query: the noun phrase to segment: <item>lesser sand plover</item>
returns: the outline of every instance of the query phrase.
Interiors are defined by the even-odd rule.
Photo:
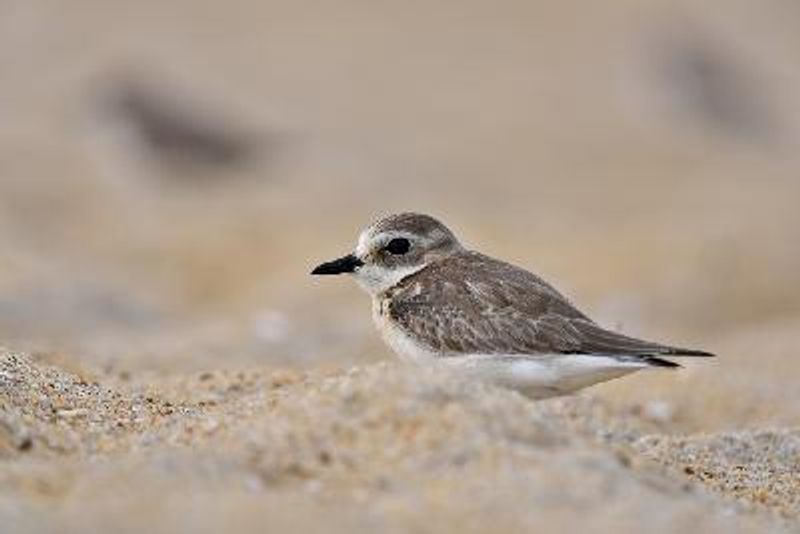
[[[515,389],[531,397],[541,398],[565,394],[646,368],[676,368],[680,365],[663,357],[712,356],[709,352],[675,347],[633,338],[602,328],[575,307],[551,285],[530,272],[463,247],[448,228],[430,216],[404,212],[381,219],[361,232],[354,253],[320,265],[311,272],[315,275],[351,274],[372,297],[374,320],[386,343],[404,359],[419,362],[438,362]]]

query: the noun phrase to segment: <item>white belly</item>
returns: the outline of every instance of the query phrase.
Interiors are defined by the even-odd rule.
[[[442,358],[442,363],[461,372],[517,390],[531,398],[543,398],[569,394],[589,386],[623,376],[647,367],[647,363],[631,362],[623,362],[612,357],[574,354],[553,354],[532,356],[470,355]]]

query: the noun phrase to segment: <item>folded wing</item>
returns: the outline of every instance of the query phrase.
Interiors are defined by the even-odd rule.
[[[421,271],[405,280],[392,297],[389,312],[393,321],[415,338],[421,340],[432,350],[444,357],[471,354],[535,355],[561,353],[611,356],[623,359],[638,360],[656,366],[678,366],[658,356],[713,356],[708,352],[669,346],[633,338],[607,330],[594,323],[551,286],[532,273],[474,252],[465,252]]]

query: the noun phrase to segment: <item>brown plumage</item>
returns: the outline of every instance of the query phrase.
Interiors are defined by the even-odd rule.
[[[641,359],[657,366],[677,366],[657,356],[712,356],[706,352],[669,346],[628,337],[602,328],[577,309],[561,294],[538,276],[509,264],[491,258],[476,252],[464,250],[433,263],[404,279],[386,293],[390,318],[408,334],[426,345],[430,350],[444,357],[467,353],[474,354],[532,355],[539,354],[598,354]]]

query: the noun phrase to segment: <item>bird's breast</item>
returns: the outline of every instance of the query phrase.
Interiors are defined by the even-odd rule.
[[[436,358],[435,353],[411,337],[397,322],[392,319],[390,312],[391,298],[384,296],[373,298],[373,320],[385,343],[403,360],[418,363],[430,362]]]

